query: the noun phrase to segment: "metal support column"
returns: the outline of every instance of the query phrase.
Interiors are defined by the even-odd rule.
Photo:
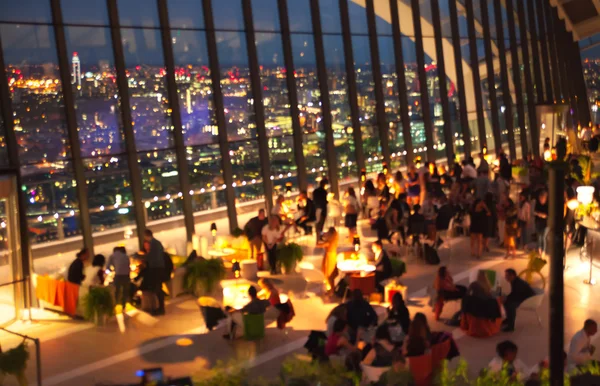
[[[437,63],[439,89],[442,108],[442,115],[444,123],[443,129],[445,145],[445,149],[448,165],[452,165],[454,161],[453,159],[454,151],[454,136],[452,130],[453,125],[451,121],[450,114],[449,100],[447,86],[447,79],[445,67],[445,63],[442,32],[440,12],[439,0],[431,0],[431,9],[435,40]]]
[[[107,0],[107,4],[110,24],[112,43],[115,61],[116,75],[120,104],[119,109],[121,113],[127,156],[128,167],[129,169],[134,206],[136,226],[139,247],[143,249],[144,233],[146,226],[146,208],[144,205],[142,189],[142,181],[140,169],[138,165],[138,161],[133,124],[126,71],[118,11],[117,0]]]
[[[260,68],[257,54],[251,2],[246,0],[241,0],[246,33],[245,32],[250,74],[251,87],[255,117],[255,121],[257,132],[257,139],[259,147],[259,157],[263,182],[267,212],[270,213],[273,202],[273,183],[271,179],[271,166],[269,158],[268,138],[266,134],[264,108],[262,94],[262,88],[260,76]]]
[[[546,103],[551,103],[555,100],[553,92],[552,81],[552,75],[550,69],[549,46],[549,37],[545,23],[544,10],[544,4],[542,4],[548,0],[536,0],[535,6],[538,24],[539,33],[538,34],[538,38],[541,50],[542,66],[544,72],[545,88],[545,99]]]
[[[354,66],[354,59],[348,7],[348,0],[339,0],[339,4],[341,24],[343,38],[344,56],[346,75],[346,80],[348,88],[348,101],[350,109],[351,121],[353,131],[352,131],[355,148],[355,154],[357,165],[357,177],[360,181],[362,170],[366,168],[363,145],[362,134],[362,130],[360,120],[360,111],[358,105],[358,99],[356,81],[356,76]]]
[[[560,158],[552,163],[549,169],[549,216],[548,220],[549,232],[550,271],[549,308],[549,326],[550,356],[550,384],[554,386],[563,385],[564,379],[564,270],[563,266],[564,250],[563,240],[565,224],[564,217],[564,200],[565,182],[568,166],[563,160],[564,153]]]
[[[475,18],[473,4],[473,0],[465,0],[467,24],[468,30],[469,45],[470,61],[473,79],[475,100],[476,104],[476,113],[479,137],[480,149],[487,148],[487,143],[485,123],[483,108],[483,100],[480,75],[479,66],[479,61],[476,42],[475,29]]]
[[[215,104],[215,111],[218,130],[218,138],[220,150],[224,182],[226,186],[225,193],[230,230],[235,230],[238,226],[235,195],[233,184],[233,174],[228,144],[227,133],[227,126],[224,111],[223,96],[220,84],[220,70],[212,9],[212,0],[203,0],[203,6],[204,20],[206,29],[207,47],[209,58],[209,63],[213,94],[213,100]]]
[[[508,52],[505,45],[504,26],[502,19],[502,5],[500,0],[489,0],[493,1],[497,39],[497,44],[499,53],[498,56],[500,64],[500,73],[502,85],[503,101],[504,109],[505,124],[508,136],[510,156],[512,160],[516,160],[516,149],[514,133],[513,104],[510,87],[507,62],[507,58]]]
[[[412,162],[414,158],[414,148],[412,143],[410,118],[408,112],[409,104],[407,94],[407,86],[406,82],[404,58],[402,44],[402,39],[400,31],[398,4],[398,0],[390,0],[390,7],[394,48],[395,66],[397,78],[397,83],[400,106],[400,112],[404,145],[406,153],[406,165],[409,166]]]
[[[23,185],[20,168],[19,151],[18,141],[14,129],[14,119],[13,110],[11,104],[11,97],[6,74],[3,72],[0,76],[0,113],[5,129],[4,133],[6,141],[6,148],[10,167],[14,170],[18,210],[19,230],[22,271],[23,277],[30,276],[32,269],[32,260],[29,236],[29,228],[26,215],[27,206],[26,205],[26,193],[21,188]],[[2,43],[0,38],[0,69],[5,69],[6,67],[4,60]],[[32,284],[31,281],[25,291],[31,294]],[[29,295],[27,303],[28,307],[32,307]]]
[[[541,103],[545,101],[544,94],[544,85],[542,77],[543,73],[539,58],[540,58],[537,29],[536,27],[535,16],[534,0],[527,0],[527,12],[528,20],[527,20],[530,37],[531,51],[531,58],[534,59],[531,63],[535,82],[535,88],[537,99],[536,98],[537,103]]]
[[[531,71],[533,70],[530,65],[531,64],[528,47],[528,36],[527,29],[522,27],[527,26],[525,19],[525,9],[522,1],[518,0],[515,0],[517,4],[517,10],[520,28],[519,28],[521,39],[521,46],[523,62],[524,75],[527,98],[527,104],[529,120],[529,131],[531,142],[531,152],[536,159],[540,156],[539,147],[539,129],[537,123],[534,94],[534,88]]]
[[[482,20],[484,41],[484,47],[487,73],[489,100],[490,98],[491,120],[492,129],[496,153],[502,146],[502,139],[499,118],[499,111],[496,92],[495,79],[494,61],[491,42],[492,43],[489,17],[487,0],[480,0],[480,4]],[[498,55],[503,56],[502,51]]]
[[[559,103],[564,102],[561,87],[561,79],[560,79],[556,45],[556,40],[550,4],[546,1],[541,1],[543,7],[545,20],[549,54],[549,58],[551,61],[551,70],[553,81],[553,94],[555,102]]]
[[[463,65],[462,60],[462,48],[458,23],[458,14],[456,0],[448,0],[449,8],[451,28],[453,48],[454,48],[454,62],[456,73],[456,84],[458,89],[459,109],[459,114],[462,130],[462,139],[464,143],[463,149],[466,157],[470,156],[472,152],[471,134],[469,124],[467,111],[466,96]]]
[[[312,26],[315,45],[315,53],[317,68],[317,73],[321,98],[321,104],[323,119],[323,126],[325,133],[325,150],[328,166],[328,173],[331,191],[339,198],[338,168],[333,135],[331,108],[329,97],[328,75],[326,68],[324,47],[319,5],[319,0],[310,0]],[[361,167],[358,163],[358,169],[360,173]],[[364,167],[364,160],[362,166]]]
[[[369,34],[369,40],[374,86],[376,105],[376,109],[377,125],[384,162],[388,165],[391,165],[389,127],[386,119],[384,94],[382,82],[382,78],[377,31],[376,28],[376,19],[373,0],[366,0],[366,5],[367,19]]]
[[[174,128],[173,135],[177,160],[177,165],[179,181],[182,194],[183,205],[184,223],[186,231],[186,241],[191,243],[195,230],[192,201],[190,193],[189,172],[185,143],[182,128],[182,121],[179,100],[177,86],[175,78],[175,65],[173,52],[167,5],[167,0],[158,0],[158,9],[160,24],[162,45],[166,70],[167,93],[171,110],[171,116],[172,124]]]
[[[290,106],[290,111],[292,122],[294,150],[294,154],[297,168],[297,178],[300,191],[306,190],[308,185],[305,157],[303,147],[303,130],[300,124],[299,117],[300,112],[298,106],[299,105],[297,93],[297,87],[295,77],[295,68],[291,43],[291,37],[288,14],[287,0],[279,0],[278,5],[279,17],[283,50],[284,61],[286,72],[286,82]]]
[[[71,84],[71,76],[66,44],[66,40],[60,4],[60,0],[51,0],[52,20],[54,27],[54,33],[57,53],[59,72],[61,81],[69,144],[76,187],[82,234],[84,246],[90,251],[90,255],[94,257],[93,250],[93,242],[91,221],[89,211],[87,188],[84,163],[82,159],[78,133],[77,119],[75,111],[75,100]],[[57,221],[62,221],[60,215]]]
[[[518,52],[518,45],[516,35],[516,25],[514,17],[515,14],[512,0],[505,0],[506,11],[507,15],[511,15],[511,17],[507,17],[511,54],[511,65],[513,78],[513,82],[515,89],[515,96],[518,121],[520,128],[520,141],[522,158],[525,159],[529,152],[528,149],[525,116],[525,103],[523,97],[523,92],[520,71],[520,66]]]
[[[434,144],[433,139],[434,126],[432,121],[432,117],[427,84],[427,78],[425,70],[425,55],[424,50],[422,29],[421,25],[420,2],[419,0],[411,0],[411,4],[413,20],[415,39],[416,52],[417,70],[420,88],[421,102],[424,126],[426,137],[426,146],[427,162],[434,162],[436,159],[433,147]]]

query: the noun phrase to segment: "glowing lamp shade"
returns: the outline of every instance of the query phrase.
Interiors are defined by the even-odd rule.
[[[567,203],[567,207],[571,210],[575,210],[577,209],[579,205],[579,201],[576,199],[570,199]]]
[[[366,169],[362,168],[364,169],[361,169],[361,182],[365,182],[366,180],[367,172],[366,174]]]
[[[232,263],[232,272],[233,272],[236,279],[239,278],[241,269],[240,262],[236,261],[238,260],[233,260]]]
[[[358,251],[360,248],[360,237],[359,239],[358,235],[355,235],[353,239],[353,243],[355,251]]]
[[[215,235],[216,237],[217,229],[216,223],[212,223],[210,227],[211,233],[214,237]]]
[[[552,159],[552,154],[550,150],[545,150],[544,153],[544,160],[547,161],[551,161]]]
[[[577,199],[580,203],[584,205],[588,205],[592,203],[593,201],[593,196],[595,189],[593,186],[581,186],[577,188]]]

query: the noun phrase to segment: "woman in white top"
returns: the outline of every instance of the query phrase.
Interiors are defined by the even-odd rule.
[[[356,235],[357,222],[358,214],[360,210],[359,203],[355,191],[353,187],[349,187],[346,191],[343,202],[344,206],[345,222],[345,226],[349,232],[349,239],[351,242],[354,238],[354,235]]]
[[[268,260],[270,266],[270,270],[271,274],[276,274],[277,254],[277,244],[282,241],[284,231],[281,229],[279,217],[272,215],[269,218],[269,223],[263,227],[262,232],[261,231],[263,242],[264,242]]]

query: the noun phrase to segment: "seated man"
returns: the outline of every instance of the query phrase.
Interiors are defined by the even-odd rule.
[[[308,224],[316,221],[316,208],[314,203],[308,196],[306,191],[301,191],[297,199],[298,203],[298,209],[300,216],[296,221],[296,225],[304,230],[306,235],[312,233],[312,227],[308,225]]]
[[[258,212],[258,216],[252,218],[248,222],[244,227],[244,233],[246,236],[250,245],[250,258],[254,260],[255,252],[257,257],[261,250],[262,244],[262,237],[261,233],[263,228],[268,224],[268,219],[266,215],[265,210],[261,208]]]
[[[568,357],[570,366],[583,366],[590,362],[595,351],[595,347],[591,343],[591,339],[597,332],[598,327],[596,321],[589,319],[584,322],[583,329],[576,333],[570,341]]]
[[[508,376],[516,378],[518,375],[522,376],[527,375],[527,369],[525,365],[521,360],[517,359],[518,348],[516,344],[508,340],[499,343],[496,348],[497,356],[492,359],[488,366],[490,372],[498,373],[504,369],[506,369]]]
[[[229,333],[222,336],[226,339],[234,339],[239,336],[243,336],[244,332],[243,313],[254,314],[265,314],[266,311],[270,304],[269,300],[262,300],[258,298],[257,291],[254,286],[250,286],[248,290],[248,294],[251,300],[242,309],[238,310],[230,308],[226,308],[230,315],[229,322]],[[236,333],[241,330],[241,335]]]
[[[535,293],[529,284],[522,279],[518,277],[515,270],[511,268],[505,271],[505,278],[510,284],[511,288],[511,292],[504,300],[504,305],[506,313],[506,319],[503,323],[503,332],[510,332],[514,331],[516,316],[516,311],[522,302],[535,295]]]
[[[355,289],[352,294],[352,299],[347,304],[347,318],[348,324],[351,329],[350,334],[352,341],[355,341],[359,329],[366,329],[373,326],[376,326],[378,322],[378,317],[372,306],[363,298],[363,292],[359,289]]]

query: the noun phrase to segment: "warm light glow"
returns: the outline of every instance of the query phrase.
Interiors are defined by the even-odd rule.
[[[547,161],[551,161],[552,159],[552,155],[550,150],[545,150],[544,153],[544,160]]]
[[[577,188],[577,199],[580,203],[584,205],[588,205],[592,203],[593,201],[593,196],[595,189],[593,186],[581,186]]]
[[[578,208],[579,204],[580,203],[576,200],[578,199],[572,199],[567,202],[567,207],[571,210],[576,210]]]
[[[182,347],[192,346],[193,342],[191,339],[187,338],[181,338],[176,340],[176,345]]]

